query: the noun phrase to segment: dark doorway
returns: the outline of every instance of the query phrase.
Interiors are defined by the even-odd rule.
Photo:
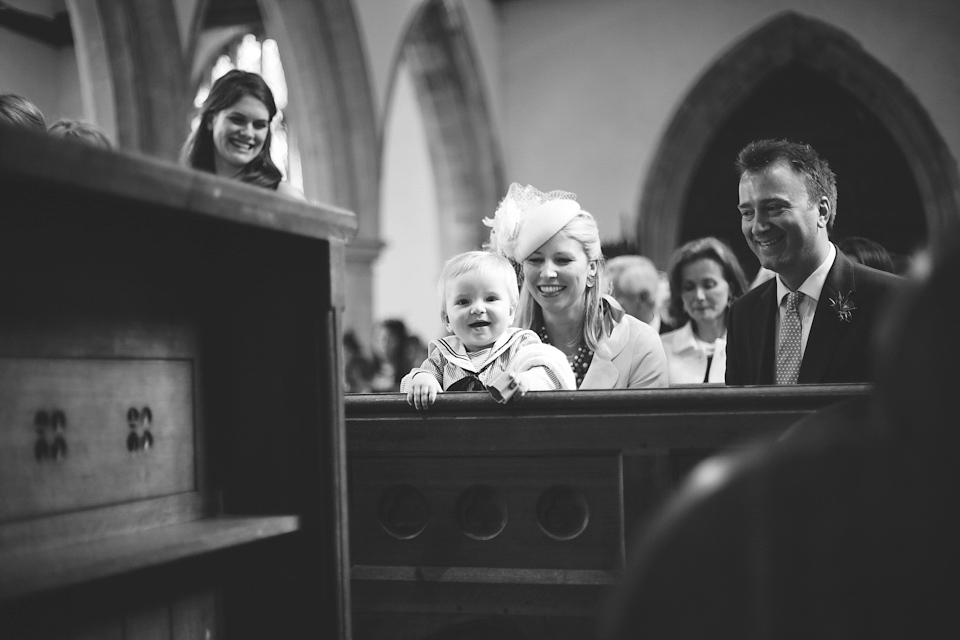
[[[735,252],[750,278],[758,271],[759,264],[741,235],[737,205],[738,176],[733,166],[738,151],[752,140],[763,138],[784,138],[811,144],[830,164],[837,176],[838,190],[837,216],[832,238],[836,243],[848,236],[862,236],[877,241],[890,251],[898,263],[927,241],[927,228],[920,193],[904,156],[881,122],[853,96],[828,78],[799,64],[787,66],[762,83],[718,129],[694,175],[683,210],[680,243],[710,234],[727,242]]]

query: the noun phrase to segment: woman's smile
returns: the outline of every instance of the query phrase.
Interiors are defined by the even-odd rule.
[[[253,140],[247,139],[234,137],[229,140],[230,144],[238,149],[243,152],[247,152],[255,148],[255,144]]]
[[[538,285],[538,290],[543,294],[548,296],[553,295],[559,294],[565,287],[561,285]]]
[[[217,113],[212,120],[211,126],[215,155],[215,166],[218,172],[228,176],[255,159],[266,143],[270,119],[269,112],[265,104],[252,96],[246,95],[232,106]]]

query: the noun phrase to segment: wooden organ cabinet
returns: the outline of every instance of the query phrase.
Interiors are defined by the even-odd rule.
[[[0,639],[82,639],[345,638],[350,636],[349,562],[347,554],[343,398],[339,375],[344,243],[357,228],[350,212],[308,204],[157,161],[52,140],[28,133],[0,128],[0,513]]]

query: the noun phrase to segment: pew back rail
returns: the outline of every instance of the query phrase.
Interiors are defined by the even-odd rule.
[[[799,385],[786,387],[750,387],[696,386],[658,390],[550,392],[532,393],[519,402],[501,406],[483,393],[445,393],[426,411],[415,411],[400,395],[349,395],[346,401],[350,481],[351,549],[355,623],[359,638],[409,638],[470,636],[480,623],[488,634],[510,629],[522,638],[587,638],[605,595],[621,574],[634,533],[695,464],[716,451],[775,439],[797,420],[823,407],[868,393],[867,385]]]

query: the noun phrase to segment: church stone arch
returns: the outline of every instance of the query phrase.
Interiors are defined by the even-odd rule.
[[[357,214],[358,234],[343,250],[347,267],[343,287],[346,298],[344,325],[359,330],[360,335],[369,335],[372,312],[372,264],[379,253],[379,199],[380,165],[375,110],[366,57],[354,9],[351,0],[256,0],[267,34],[279,42],[289,90],[289,115],[299,153],[304,179],[305,194],[309,199],[345,208]]]
[[[76,47],[84,108],[88,116],[116,140],[121,149],[140,152],[167,160],[176,160],[183,139],[180,133],[187,130],[190,101],[188,76],[181,53],[181,42],[172,1],[132,0],[123,3],[106,0],[67,0]]]
[[[486,90],[467,26],[465,12],[458,0],[426,0],[412,18],[392,73],[394,79],[401,61],[407,62],[423,116],[437,191],[439,209],[442,213],[440,235],[444,251],[451,253],[478,248],[488,237],[488,229],[482,225],[482,218],[491,216],[503,191],[502,162],[487,105]]]
[[[898,77],[864,50],[855,39],[831,25],[788,11],[772,19],[744,38],[712,65],[689,92],[670,123],[655,154],[640,203],[638,229],[641,251],[660,264],[667,264],[672,250],[678,244],[685,199],[695,172],[716,128],[766,79],[792,63],[802,65],[828,78],[859,100],[887,129],[905,156],[920,193],[931,246],[944,236],[944,230],[960,220],[960,178],[956,162],[923,106]]]
[[[298,144],[305,180],[307,198],[346,208],[357,214],[361,237],[375,237],[377,224],[379,168],[375,113],[365,55],[352,5],[349,0],[257,0],[267,34],[279,42],[289,89],[290,116],[298,134]]]

